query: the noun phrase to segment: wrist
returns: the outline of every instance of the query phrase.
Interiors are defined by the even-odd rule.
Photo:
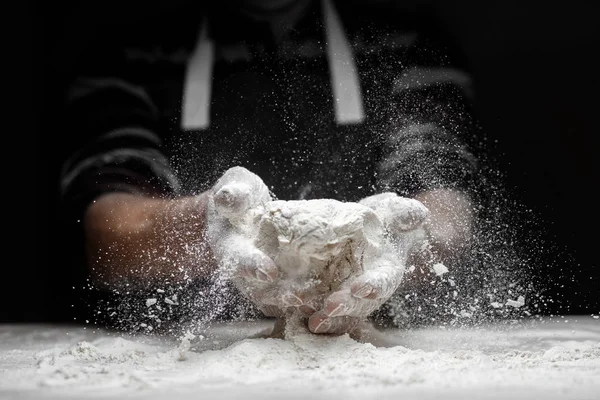
[[[206,214],[208,199],[208,193],[204,192],[198,195],[165,200],[162,209],[155,215],[156,221],[155,225],[156,234],[164,235],[168,233],[174,235],[173,239],[188,242],[197,240],[203,238],[206,226]]]
[[[464,192],[454,189],[433,189],[433,190],[422,192],[416,195],[415,198],[423,203],[429,209],[429,215],[424,224],[424,228],[432,245],[445,251],[450,251],[456,247],[461,247],[469,243],[472,235],[473,215],[472,203],[470,197]]]
[[[113,287],[122,283],[142,283],[164,278],[183,279],[194,278],[209,272],[211,259],[204,238],[205,199],[201,196],[172,199],[154,198],[126,193],[110,193],[101,196],[87,208],[84,220],[84,230],[88,260],[94,280],[103,285]]]

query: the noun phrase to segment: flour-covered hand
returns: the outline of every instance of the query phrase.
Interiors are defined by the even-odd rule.
[[[425,239],[425,234],[422,226],[428,215],[428,209],[419,201],[399,196],[394,193],[383,193],[362,199],[359,203],[373,209],[382,223],[384,233],[377,246],[364,253],[362,259],[363,270],[361,274],[350,279],[337,291],[328,296],[324,303],[323,308],[310,316],[308,324],[309,329],[315,333],[330,333],[334,334],[349,333],[358,328],[367,317],[389,299],[401,284],[406,267],[406,261],[412,250]]]
[[[226,171],[210,190],[207,208],[207,234],[209,242],[219,266],[218,270],[221,278],[231,280],[242,294],[251,301],[267,316],[282,316],[279,283],[281,273],[275,262],[252,243],[257,233],[258,224],[264,212],[265,205],[272,200],[272,196],[261,178],[243,167],[233,167]]]

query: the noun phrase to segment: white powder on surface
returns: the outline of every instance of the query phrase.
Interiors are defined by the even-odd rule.
[[[149,307],[157,303],[157,299],[155,298],[148,298],[146,301],[146,306]]]
[[[375,344],[358,342],[346,336],[297,335],[287,340],[251,338],[269,327],[270,322],[214,324],[205,337],[186,336],[180,339],[145,336],[122,336],[109,332],[84,330],[80,327],[0,326],[0,398],[80,398],[100,397],[108,399],[138,396],[145,399],[235,398],[241,395],[248,399],[309,398],[345,399],[349,397],[384,398],[498,398],[528,398],[542,396],[547,399],[594,399],[600,389],[600,323],[592,317],[570,317],[568,322],[560,318],[474,328],[451,329],[438,327],[380,332],[372,337]]]

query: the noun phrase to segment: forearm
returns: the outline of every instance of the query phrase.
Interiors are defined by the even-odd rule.
[[[214,269],[212,258],[204,237],[206,195],[173,199],[163,199],[125,193],[109,193],[101,196],[87,207],[83,220],[87,259],[91,277],[95,284],[108,288],[119,288],[129,283],[129,287],[141,287],[160,281],[181,282],[210,275]]]
[[[467,245],[470,241],[472,233],[473,217],[474,212],[471,198],[466,192],[455,189],[434,189],[416,194],[415,198],[424,204],[429,209],[429,216],[425,222],[425,227],[432,245],[434,245],[438,251],[446,252]]]
[[[480,173],[480,152],[477,135],[478,131],[475,117],[470,108],[470,103],[462,88],[454,82],[451,75],[442,74],[438,77],[434,71],[423,70],[424,80],[438,78],[442,81],[431,85],[415,83],[416,87],[399,90],[395,95],[397,100],[394,118],[387,127],[388,134],[378,171],[378,184],[383,191],[390,191],[419,200],[428,208],[430,213],[425,225],[431,244],[444,253],[469,243],[472,232],[475,205],[479,203],[481,188],[484,183]]]

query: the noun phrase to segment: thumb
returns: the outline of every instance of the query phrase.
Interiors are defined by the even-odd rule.
[[[244,215],[251,206],[251,192],[252,188],[249,184],[241,182],[235,182],[223,186],[214,193],[213,197],[216,210],[219,214],[229,219],[232,219]]]
[[[421,226],[430,213],[423,203],[415,199],[400,196],[390,191],[363,198],[359,203],[368,206],[376,212],[382,220],[387,230],[393,233],[398,233],[413,230]]]

